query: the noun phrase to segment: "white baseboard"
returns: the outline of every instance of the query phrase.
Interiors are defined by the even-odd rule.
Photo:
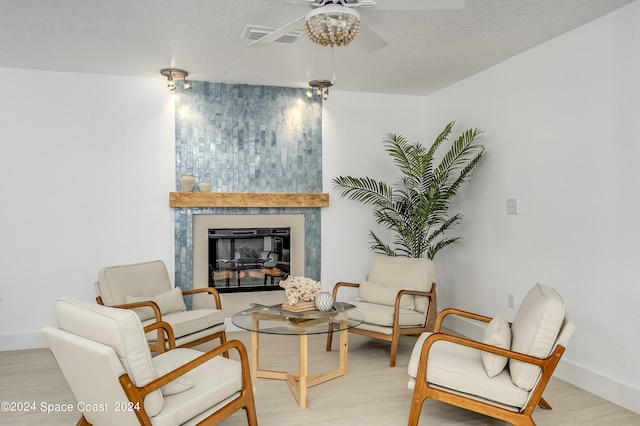
[[[20,350],[44,348],[48,347],[42,331],[33,331],[35,332],[17,333],[8,333],[0,334],[0,351]]]
[[[561,360],[554,373],[555,376],[575,386],[585,390],[633,412],[640,414],[640,390],[615,380],[592,371],[582,366],[577,365],[569,361]]]
[[[585,367],[577,365],[562,358],[554,373],[554,376],[624,408],[634,412],[640,414],[640,390],[593,371]],[[444,321],[443,326],[449,329],[461,334],[477,340],[482,339],[484,332],[484,326],[478,322],[459,317],[449,316]]]

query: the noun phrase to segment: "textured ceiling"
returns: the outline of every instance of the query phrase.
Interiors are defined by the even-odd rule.
[[[371,53],[362,48],[357,39],[349,46],[335,48],[332,67],[332,48],[314,45],[304,35],[293,44],[273,43],[263,46],[250,46],[242,36],[245,24],[280,27],[307,13],[311,8],[301,0],[0,0],[0,67],[5,67],[153,77],[161,78],[158,70],[171,66],[188,70],[191,79],[219,82],[306,87],[308,80],[336,78],[335,90],[424,95],[476,73],[632,2],[632,0],[467,0],[464,8],[451,10],[394,11],[369,9],[360,11],[362,20],[388,42],[388,46]]]

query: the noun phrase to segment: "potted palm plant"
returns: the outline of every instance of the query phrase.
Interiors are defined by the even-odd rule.
[[[368,177],[360,178],[348,176],[339,176],[332,180],[333,187],[339,190],[341,196],[372,206],[377,223],[394,232],[395,236],[391,244],[384,243],[374,232],[370,230],[371,250],[390,256],[425,257],[432,259],[441,249],[460,240],[458,236],[446,236],[446,232],[463,219],[460,213],[449,215],[450,203],[462,184],[469,179],[471,173],[483,156],[484,148],[480,143],[482,131],[475,129],[470,129],[464,132],[456,139],[437,165],[435,157],[436,152],[443,142],[447,141],[455,122],[450,122],[429,148],[417,143],[411,143],[400,135],[388,134],[383,141],[386,150],[391,156],[402,175],[398,181],[391,185]]]

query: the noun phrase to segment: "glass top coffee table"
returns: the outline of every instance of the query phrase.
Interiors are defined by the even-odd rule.
[[[251,308],[240,312],[232,316],[232,323],[238,327],[252,332],[252,344],[251,371],[254,378],[265,378],[285,380],[289,386],[301,409],[307,409],[307,394],[308,388],[346,374],[348,370],[348,329],[360,325],[364,319],[364,315],[355,309],[354,305],[336,301],[329,312],[311,311],[293,312],[282,309],[280,305],[268,306],[253,304]],[[283,371],[263,370],[259,368],[259,334],[290,335],[299,336],[299,370],[297,374]],[[335,330],[340,332],[340,361],[337,369],[320,374],[308,375],[308,335],[317,334],[325,334]]]

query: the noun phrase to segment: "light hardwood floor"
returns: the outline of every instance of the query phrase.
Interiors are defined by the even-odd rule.
[[[389,368],[389,343],[351,334],[349,342],[349,374],[309,389],[308,410],[300,410],[284,381],[264,379],[253,380],[259,425],[379,425],[390,426],[407,424],[412,393],[407,387],[407,363],[415,338],[405,337],[401,339],[396,368]],[[75,400],[49,350],[33,350],[0,352],[0,372],[2,379],[0,390],[0,401],[36,403],[36,412],[16,413],[0,412],[0,425],[74,425],[79,417],[78,411],[46,413],[41,404],[76,404]],[[553,377],[543,397],[553,406],[553,410],[536,409],[533,417],[538,425],[610,425],[623,426],[640,425],[640,416]],[[420,424],[448,426],[459,425],[504,425],[506,423],[428,399],[423,406]],[[261,367],[282,370],[298,371],[297,337],[261,335]],[[332,352],[324,352],[325,335],[309,337],[309,368],[311,373],[336,368],[338,360],[337,338]],[[249,350],[250,336],[248,332],[227,333],[229,338],[243,341]],[[226,420],[223,425],[246,425],[242,411]],[[198,348],[204,350],[213,345],[208,344]]]

